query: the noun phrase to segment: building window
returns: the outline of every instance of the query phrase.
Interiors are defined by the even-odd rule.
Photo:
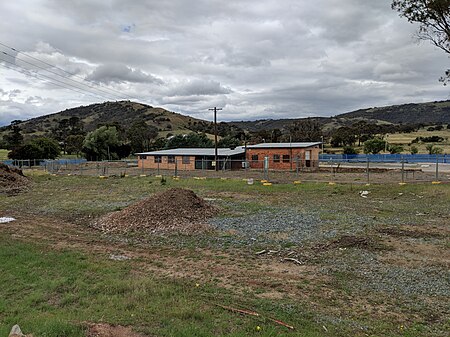
[[[253,155],[252,154],[251,159],[253,162],[257,162],[258,160],[258,155]]]
[[[142,155],[141,154],[140,159],[143,160],[147,159],[147,156],[146,155]]]
[[[183,156],[182,159],[182,163],[185,164],[190,164],[190,157],[188,156]]]
[[[290,155],[283,155],[282,159],[283,163],[289,163],[290,161]]]
[[[168,158],[168,162],[169,164],[173,163],[171,164],[175,163],[175,156],[171,155],[169,155]]]
[[[162,161],[162,160],[161,156],[154,156],[154,163],[161,163]]]
[[[275,163],[279,163],[280,161],[280,155],[278,154],[274,154],[273,157],[273,162]]]

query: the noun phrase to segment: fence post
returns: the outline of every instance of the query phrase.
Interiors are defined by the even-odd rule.
[[[439,181],[439,156],[440,155],[436,154],[436,165],[435,180],[438,181]]]
[[[368,155],[367,157],[367,166],[366,170],[367,178],[367,184],[370,184],[370,160]]]
[[[297,154],[296,159],[296,175],[298,178],[299,174],[299,157]]]
[[[402,166],[401,167],[401,171],[402,175],[401,182],[404,183],[404,172],[405,174],[404,169],[404,160],[401,161]]]
[[[178,175],[178,160],[175,160],[175,161],[174,176],[177,177]]]
[[[265,157],[264,158],[264,179],[267,180],[268,180],[268,176],[269,162],[269,157],[267,156]]]

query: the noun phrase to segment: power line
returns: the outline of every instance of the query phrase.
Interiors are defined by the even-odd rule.
[[[84,91],[80,91],[67,86],[68,84],[36,72],[35,75],[29,73],[29,70],[14,63],[0,58],[1,61],[8,63],[14,66],[14,67],[18,67],[23,69],[27,72],[20,71],[12,67],[5,66],[5,65],[0,63],[0,65],[4,67],[18,72],[27,76],[33,76],[37,78],[46,78],[44,79],[52,84],[62,88],[74,91],[81,94],[88,95],[98,98],[99,97],[104,98],[106,98],[99,95],[92,93]],[[82,90],[84,89],[77,88],[79,87],[71,86],[78,89]],[[55,81],[62,83],[62,85],[54,82]],[[109,98],[106,99],[109,100]]]
[[[7,48],[12,50],[25,56],[46,65],[59,70],[71,76],[79,78],[84,82],[91,83],[84,78],[78,75],[72,73],[55,65],[49,63],[32,56],[24,52],[0,42],[0,45]],[[81,82],[65,77],[65,78],[69,79],[75,82],[88,86],[104,93],[110,94],[114,92],[117,97],[117,93],[121,98],[125,96],[131,99],[136,99],[136,97],[131,96],[117,90],[105,87],[102,87],[102,89],[97,88],[95,85],[81,83]],[[62,75],[52,72],[57,75],[63,77]],[[111,91],[111,93],[107,93],[105,90]],[[44,68],[44,70],[49,71],[49,70]],[[27,61],[21,60],[25,63]],[[40,66],[34,65],[38,68]]]
[[[85,84],[80,82],[61,75],[55,72],[27,61],[3,51],[0,52],[16,60],[18,60],[27,64],[33,67],[35,67],[43,70],[58,76],[62,78],[83,86],[88,86]],[[86,90],[84,91],[93,92],[89,89],[88,89],[73,85],[69,83],[66,83],[67,85],[75,87],[81,90]],[[115,97],[111,96],[111,94],[107,93],[105,94],[109,95],[109,97],[99,94],[101,97],[109,99],[116,99],[120,96]],[[62,81],[55,79],[54,78],[55,81],[62,82]],[[20,66],[16,63],[13,63],[18,66]],[[99,89],[93,88],[97,91]],[[33,70],[35,69],[30,69]]]

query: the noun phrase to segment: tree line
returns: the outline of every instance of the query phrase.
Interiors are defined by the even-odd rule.
[[[97,129],[90,132],[86,132],[82,121],[77,117],[61,119],[46,135],[25,140],[21,132],[20,121],[13,121],[9,127],[10,132],[4,136],[1,146],[10,150],[9,157],[13,159],[56,159],[61,153],[82,156],[89,160],[116,160],[128,157],[131,154],[156,150],[178,148],[206,148],[215,146],[213,142],[204,131],[173,135],[169,133],[166,137],[158,137],[159,131],[156,127],[149,125],[143,120],[134,122],[127,130],[118,123],[97,125]],[[317,119],[309,118],[303,120],[293,122],[284,129],[261,130],[252,132],[245,131],[235,126],[231,127],[225,123],[218,123],[218,133],[220,137],[218,148],[233,148],[247,144],[252,144],[266,142],[307,142],[324,141],[334,147],[342,147],[345,154],[354,154],[358,152],[354,146],[363,147],[365,153],[378,153],[384,150],[394,153],[400,153],[404,149],[398,145],[387,145],[380,135],[399,132],[414,132],[425,125],[395,125],[389,124],[385,125],[360,121],[344,126],[330,130],[323,130],[323,126]],[[414,142],[427,142],[429,139],[418,139]],[[435,147],[432,151],[439,151]],[[415,151],[413,146],[410,151]]]

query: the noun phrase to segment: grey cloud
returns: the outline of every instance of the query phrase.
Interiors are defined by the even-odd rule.
[[[207,108],[216,105],[224,108],[220,115],[225,120],[308,116],[312,114],[331,115],[358,108],[416,101],[448,99],[448,90],[436,81],[449,66],[449,57],[427,43],[417,44],[412,36],[416,28],[390,9],[390,1],[358,0],[285,0],[282,4],[277,0],[244,1],[201,0],[195,1],[175,0],[167,1],[147,0],[121,1],[82,0],[61,2],[57,0],[15,0],[0,3],[0,42],[6,43],[77,75],[132,96],[147,103],[210,119]],[[21,90],[17,96],[7,102],[13,111],[29,97],[53,98],[56,102],[43,104],[30,100],[29,110],[44,114],[65,107],[95,101],[94,97],[59,89],[40,79],[7,71],[0,78],[0,86],[4,91]]]
[[[232,92],[231,89],[223,86],[218,82],[210,80],[192,80],[177,85],[167,91],[166,95],[170,97],[177,96],[208,96],[213,95],[228,94]]]
[[[121,64],[108,64],[106,65],[102,65],[98,67],[90,74],[85,78],[89,81],[104,83],[108,84],[114,82],[119,82],[150,83],[163,84],[162,80],[157,78],[138,69],[133,69],[125,65]]]

